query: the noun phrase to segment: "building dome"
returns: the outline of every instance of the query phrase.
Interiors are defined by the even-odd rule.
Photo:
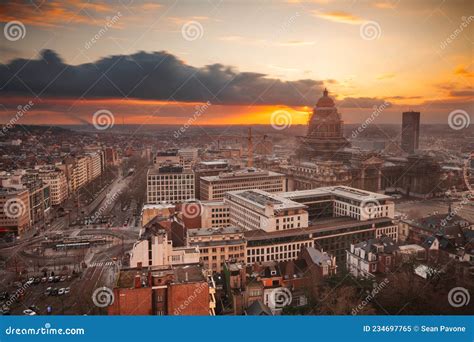
[[[335,104],[332,98],[328,96],[328,92],[326,88],[323,93],[323,95],[318,101],[316,105],[316,107],[335,107]]]

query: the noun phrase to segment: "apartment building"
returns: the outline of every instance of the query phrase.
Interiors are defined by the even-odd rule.
[[[271,193],[282,192],[286,191],[286,177],[282,174],[270,171],[252,168],[245,168],[247,169],[224,173],[214,176],[201,177],[200,184],[200,195],[202,200],[219,200],[223,199],[226,192],[240,190],[260,189]]]
[[[147,203],[151,204],[168,203],[178,203],[195,199],[194,186],[194,174],[190,170],[185,170],[180,166],[161,166],[163,167],[149,169],[147,175]]]
[[[231,226],[230,219],[230,208],[228,204],[224,203],[224,201],[204,201],[200,202],[201,208],[201,228],[223,228]]]
[[[43,167],[37,169],[37,173],[39,178],[44,182],[49,185],[50,189],[50,196],[52,205],[59,205],[65,201],[68,197],[69,193],[68,185],[66,176],[63,171],[55,167]]]
[[[238,227],[228,227],[216,229],[210,228],[192,229],[188,230],[188,236],[187,241],[190,246],[198,246],[204,267],[214,272],[222,272],[225,262],[233,261],[238,262],[240,261],[245,262],[245,247],[246,243],[244,239],[243,229]]]
[[[296,202],[283,197],[260,190],[242,190],[228,192],[225,197],[224,202],[230,207],[230,221],[231,225],[236,225],[248,230],[261,229],[268,232],[298,228],[306,228],[308,225],[308,213],[305,205]]]
[[[31,227],[31,221],[29,201],[29,193],[28,189],[17,189],[0,187],[0,235],[5,235],[10,234],[22,237]]]

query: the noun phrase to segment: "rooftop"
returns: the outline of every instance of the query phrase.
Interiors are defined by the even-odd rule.
[[[303,190],[288,192],[279,193],[280,196],[290,199],[295,199],[307,197],[318,196],[333,195],[356,200],[361,201],[375,200],[379,201],[384,200],[388,200],[392,199],[391,196],[386,195],[368,191],[358,189],[346,186],[337,186],[333,187],[323,187],[307,190]]]
[[[240,178],[250,178],[258,176],[279,177],[284,177],[284,175],[276,172],[259,169],[253,168],[245,168],[245,169],[229,172],[223,172],[216,176],[211,176],[201,177],[201,180],[204,180],[210,182],[214,181],[218,181],[224,179],[233,178],[231,179]]]
[[[232,234],[236,234],[244,232],[244,229],[243,229],[239,227],[227,227],[223,228],[209,228],[189,229],[188,231],[188,235],[189,237],[210,236],[215,235]]]
[[[231,197],[234,196],[238,197],[254,205],[264,208],[268,205],[271,205],[276,211],[292,209],[302,209],[306,208],[306,206],[281,196],[258,189],[252,190],[243,190],[231,191],[226,194]]]

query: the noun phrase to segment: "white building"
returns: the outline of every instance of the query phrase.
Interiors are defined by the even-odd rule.
[[[231,225],[236,225],[248,230],[252,230],[261,229],[268,232],[298,228],[304,228],[308,227],[308,212],[305,210],[306,206],[283,197],[260,190],[242,190],[238,191],[232,191],[227,193],[224,201],[230,207],[230,221]]]
[[[179,149],[178,153],[180,166],[181,165],[184,169],[192,169],[195,164],[197,163],[198,159],[198,149],[196,148],[182,148],[184,149]]]
[[[286,176],[282,174],[270,171],[252,168],[247,168],[245,169],[232,172],[222,173],[216,176],[201,177],[200,184],[200,195],[202,200],[218,200],[223,199],[226,192],[240,190],[258,189],[273,193],[286,191]]]
[[[194,184],[194,174],[190,171],[185,170],[180,166],[163,166],[157,169],[155,168],[149,170],[147,176],[147,203],[151,204],[168,203],[179,203],[195,199]]]
[[[102,172],[103,166],[102,168],[102,163],[103,157],[101,152],[90,152],[92,153],[87,153],[86,158],[87,156],[87,174],[88,182],[90,182],[100,176]]]
[[[53,167],[51,168],[42,168],[38,169],[38,175],[41,180],[50,186],[50,197],[52,205],[59,205],[63,202],[68,198],[68,187],[67,180],[66,176],[62,170]]]
[[[189,247],[173,247],[171,240],[168,240],[166,230],[161,230],[153,231],[150,229],[145,229],[142,232],[139,240],[135,243],[131,252],[130,261],[130,267],[165,266],[173,266],[187,264],[195,264],[199,263],[200,257],[199,249],[197,246]]]
[[[230,226],[230,208],[228,204],[224,203],[224,201],[204,201],[200,203],[201,205],[201,228],[224,228]]]

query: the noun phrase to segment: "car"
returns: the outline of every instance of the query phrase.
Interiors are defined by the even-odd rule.
[[[67,280],[71,280],[72,278],[71,274],[70,276],[69,274],[67,277]]]
[[[58,290],[59,289],[56,288],[52,289],[51,294],[51,296],[55,296],[58,295]]]
[[[61,282],[62,282],[66,281],[67,277],[65,276],[61,276],[60,281]]]
[[[65,289],[64,288],[60,288],[58,292],[58,295],[63,295],[65,293]]]
[[[35,278],[33,284],[37,285],[38,284],[41,282],[41,278]]]
[[[70,291],[70,287],[66,287],[64,290],[64,294],[68,294]]]
[[[4,315],[10,315],[10,308],[7,306],[3,306],[0,310],[1,314]]]
[[[1,292],[0,295],[0,300],[5,300],[9,298],[9,296],[8,292],[4,291],[5,292]]]
[[[53,280],[53,282],[59,282],[60,280],[60,276],[55,276]]]
[[[31,305],[30,307],[29,305],[29,309],[37,313],[39,313],[40,309],[35,305]]]
[[[41,283],[44,283],[48,281],[48,278],[46,277],[42,277],[41,279]]]
[[[54,277],[50,276],[49,278],[48,276],[48,282],[51,283],[54,281]]]
[[[47,295],[51,295],[52,289],[52,287],[48,287],[45,291],[44,294]]]
[[[17,281],[12,284],[16,287],[22,287],[23,285],[21,282]]]
[[[23,314],[26,315],[31,316],[36,315],[36,312],[30,309],[27,309],[23,311]]]

